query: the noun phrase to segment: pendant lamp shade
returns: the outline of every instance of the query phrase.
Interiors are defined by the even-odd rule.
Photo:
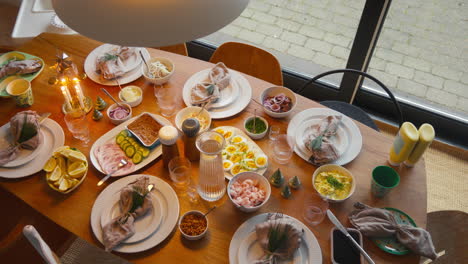
[[[55,11],[62,21],[68,26],[79,33],[88,37],[102,42],[127,46],[133,46],[152,47],[172,45],[189,41],[208,35],[222,28],[238,17],[248,4],[248,0],[52,0]]]

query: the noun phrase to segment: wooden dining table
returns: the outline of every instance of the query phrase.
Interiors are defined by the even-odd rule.
[[[214,205],[218,205],[216,209],[208,215],[209,229],[207,236],[199,241],[189,241],[184,239],[177,228],[160,244],[146,251],[131,254],[113,253],[135,263],[228,263],[229,245],[236,230],[243,222],[256,215],[269,212],[282,212],[303,221],[302,212],[305,198],[314,192],[312,185],[312,175],[316,167],[294,154],[290,162],[284,165],[277,164],[273,159],[272,147],[267,137],[256,142],[270,158],[268,168],[263,176],[268,177],[279,167],[287,179],[297,175],[302,183],[302,188],[292,191],[292,197],[288,199],[283,198],[280,193],[281,189],[273,187],[270,199],[260,210],[252,213],[244,213],[235,208],[227,196],[214,203],[209,203],[202,200],[197,203],[191,203],[183,193],[179,193],[180,215],[187,211],[194,209],[206,211]],[[396,168],[401,178],[400,184],[383,198],[375,198],[370,192],[371,172],[376,166],[387,165],[387,158],[393,140],[355,120],[362,136],[362,148],[358,156],[352,161],[344,166],[354,175],[357,184],[355,192],[349,199],[340,203],[330,203],[329,208],[345,226],[352,227],[347,217],[356,202],[361,202],[374,207],[392,207],[404,211],[414,219],[417,225],[424,228],[426,224],[427,197],[426,177],[424,161],[420,161],[414,168]],[[87,115],[90,131],[90,143],[86,145],[73,137],[66,127],[61,107],[64,100],[59,88],[48,83],[49,78],[55,74],[54,68],[56,49],[60,49],[69,54],[82,73],[84,62],[89,53],[102,43],[77,35],[60,35],[43,33],[16,49],[42,58],[46,64],[42,73],[32,81],[34,104],[28,108],[18,108],[13,99],[7,98],[0,98],[0,125],[6,124],[15,113],[26,110],[33,110],[40,113],[51,112],[50,118],[59,123],[65,132],[65,144],[80,150],[89,158],[91,146],[98,138],[114,127],[104,112],[104,117],[99,121],[92,120],[92,111]],[[69,194],[61,194],[47,186],[44,170],[32,175],[16,179],[0,179],[0,187],[15,195],[33,208],[59,225],[85,240],[102,248],[101,244],[93,234],[90,224],[91,209],[99,193],[110,184],[121,178],[113,177],[102,186],[98,187],[97,183],[104,175],[90,164],[88,174],[82,185]],[[211,68],[213,64],[192,58],[155,49],[147,48],[152,57],[167,57],[175,63],[175,72],[164,88],[177,90],[176,107],[179,110],[186,107],[182,99],[182,88],[189,77],[203,69]],[[212,128],[220,126],[232,126],[242,129],[245,118],[252,116],[255,110],[257,114],[267,119],[270,125],[280,126],[282,133],[286,133],[288,124],[295,114],[307,109],[325,107],[318,103],[297,94],[297,104],[289,118],[275,119],[264,114],[259,104],[252,100],[243,111],[232,117],[212,121]],[[419,257],[411,253],[404,256],[392,255],[381,250],[369,238],[364,238],[364,248],[376,263],[418,263]],[[152,85],[141,77],[130,84],[140,86],[143,91],[143,102],[132,109],[134,117],[143,112],[160,113],[154,94]],[[330,232],[334,225],[325,218],[319,225],[308,225],[320,244],[324,263],[331,263]],[[154,175],[172,184],[161,158],[157,159],[134,173]],[[107,102],[112,103],[100,89],[103,85],[98,84],[87,78],[82,83],[83,92],[95,101],[97,96],[104,98]],[[263,90],[274,85],[243,73],[252,88],[252,99],[258,99]],[[119,91],[119,86],[105,87],[116,99]],[[193,177],[196,182],[198,175],[198,164],[193,163]],[[169,118],[173,123],[175,115]]]

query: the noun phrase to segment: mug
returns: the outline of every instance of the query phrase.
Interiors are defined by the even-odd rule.
[[[9,94],[15,99],[17,106],[22,107],[27,107],[32,106],[33,102],[34,102],[33,95],[31,87],[31,83],[27,80],[23,79],[16,79],[18,80],[14,80],[7,85],[6,90],[8,94]]]
[[[372,171],[372,175],[371,190],[375,196],[380,198],[384,196],[388,193],[399,184],[400,180],[399,174],[392,168],[388,166],[378,166]]]

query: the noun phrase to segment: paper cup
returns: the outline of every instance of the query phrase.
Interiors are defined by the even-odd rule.
[[[399,184],[400,180],[400,176],[393,168],[386,166],[377,166],[372,172],[371,192],[377,197],[383,197]]]
[[[32,106],[33,102],[34,102],[33,95],[30,82],[28,80],[22,79],[16,79],[18,80],[14,80],[7,85],[6,90],[8,94],[9,94],[15,99],[17,106],[22,107],[27,107]]]

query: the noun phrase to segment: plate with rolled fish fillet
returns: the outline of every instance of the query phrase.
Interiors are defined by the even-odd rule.
[[[84,71],[90,79],[97,83],[108,86],[115,86],[129,83],[141,77],[142,73],[141,69],[142,61],[141,57],[139,53],[141,51],[146,60],[150,60],[150,54],[145,48],[135,47],[128,47],[109,44],[103,44],[92,51],[87,57],[84,64]]]
[[[155,247],[169,236],[175,227],[179,216],[179,203],[177,195],[170,185],[160,178],[150,175],[140,174],[125,177],[114,182],[105,188],[96,199],[91,212],[91,227],[95,236],[103,245],[106,251],[114,251],[124,253],[131,253],[140,252]]]
[[[188,106],[201,106],[205,105],[212,119],[220,119],[230,117],[239,113],[248,105],[252,96],[252,89],[247,79],[238,72],[227,68],[221,61],[212,68],[202,70],[191,76],[185,83],[183,89],[183,97],[184,103]]]
[[[265,213],[250,218],[239,227],[232,238],[229,249],[229,262],[232,264],[255,263],[303,264],[322,264],[322,258],[321,249],[316,238],[309,228],[300,221],[290,216],[279,213]]]
[[[295,153],[305,160],[317,166],[325,164],[331,164],[344,165],[355,159],[359,154],[362,147],[362,137],[359,128],[352,119],[340,113],[330,109],[324,108],[310,108],[295,115],[288,125],[287,135],[295,139]]]

